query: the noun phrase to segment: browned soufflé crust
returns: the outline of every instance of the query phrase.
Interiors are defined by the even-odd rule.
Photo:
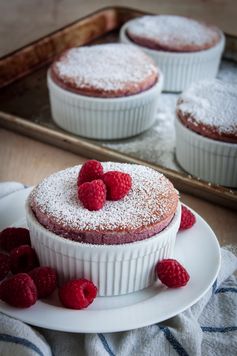
[[[237,98],[237,84],[226,83],[216,79],[206,81],[208,80],[201,81],[193,85],[180,96],[177,103],[177,115],[180,121],[188,128],[197,133],[209,138],[220,141],[232,143],[237,143],[237,114],[236,110]]]
[[[158,69],[150,58],[141,51],[133,46],[122,44],[106,44],[102,45],[88,46],[69,49],[60,56],[52,65],[50,71],[51,77],[55,83],[64,89],[78,94],[92,97],[111,98],[121,97],[133,95],[143,92],[152,87],[159,79]]]
[[[166,227],[171,221],[177,209],[179,199],[178,194],[170,181],[160,173],[154,170],[144,166],[109,162],[102,163],[104,171],[116,170],[130,174],[132,181],[132,187],[127,196],[120,200],[116,201],[107,201],[102,209],[95,211],[90,211],[83,207],[77,196],[77,177],[81,166],[76,166],[56,173],[43,180],[38,186],[34,188],[30,198],[30,205],[39,223],[52,232],[58,235],[68,239],[80,242],[95,244],[120,244],[133,242],[146,239],[158,233]]]
[[[204,23],[185,17],[170,15],[159,15],[155,16],[144,16],[130,22],[127,28],[127,35],[132,41],[141,46],[156,50],[174,52],[195,52],[205,50],[213,47],[220,41],[221,37],[220,30],[214,26],[210,26]]]

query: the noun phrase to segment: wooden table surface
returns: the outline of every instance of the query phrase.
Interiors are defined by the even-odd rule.
[[[0,56],[10,52],[85,15],[103,6],[118,5],[117,0],[107,0],[100,2],[93,0],[85,2],[78,0],[14,0],[8,1],[0,0],[0,11],[1,15],[0,31],[1,41]],[[41,143],[6,130],[0,129],[0,154],[1,160],[0,181],[20,181],[29,185],[35,185],[44,177],[58,170],[84,162],[84,158],[49,145]],[[231,0],[149,0],[144,1],[138,0],[129,1],[121,0],[118,4],[156,13],[165,13],[185,15],[210,22],[219,26],[228,33],[237,35],[237,0]],[[181,200],[198,212],[210,225],[216,234],[221,244],[237,243],[237,213],[227,209],[186,194],[181,194]]]

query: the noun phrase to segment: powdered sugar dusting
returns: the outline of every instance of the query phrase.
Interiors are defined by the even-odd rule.
[[[197,46],[197,50],[208,47],[217,42],[219,38],[218,30],[195,20],[180,16],[162,15],[156,16],[145,16],[131,21],[128,27],[128,34],[140,37],[144,39],[156,41],[162,47],[170,46],[177,50],[180,48],[187,46]]]
[[[105,91],[113,91],[126,89],[127,85],[137,87],[139,90],[139,85],[150,76],[155,74],[157,76],[158,71],[152,60],[141,51],[133,46],[122,44],[106,44],[104,45],[87,46],[78,48],[73,48],[69,50],[55,63],[55,67],[60,78],[67,82],[73,81],[73,85],[79,88],[86,88],[90,87]]]
[[[184,114],[189,114],[192,118],[189,120],[195,120],[196,122],[217,128],[219,133],[232,133],[237,132],[237,84],[226,83],[215,78],[214,80],[205,81],[201,81],[193,85],[181,95],[178,105],[178,109]]]
[[[180,168],[175,159],[175,130],[174,126],[176,101],[177,101],[178,94],[172,94],[162,93],[159,98],[158,110],[157,110],[155,122],[151,129],[148,130],[137,136],[126,139],[106,142],[103,145],[110,148],[138,158],[150,162],[178,171]]]
[[[100,211],[90,211],[84,208],[77,197],[77,178],[79,170],[81,166],[76,166],[54,174],[47,178],[34,189],[31,196],[31,205],[36,206],[44,214],[53,216],[56,221],[63,225],[68,226],[73,229],[88,231],[94,231],[98,229],[101,231],[112,231],[115,229],[118,231],[126,230],[129,226],[132,229],[139,229],[140,227],[161,221],[174,212],[178,202],[178,198],[174,188],[170,182],[161,174],[156,171],[144,166],[136,165],[107,162],[103,163],[104,171],[115,170],[128,173],[132,176],[132,188],[128,194],[124,199],[117,201],[106,201],[105,205]]]

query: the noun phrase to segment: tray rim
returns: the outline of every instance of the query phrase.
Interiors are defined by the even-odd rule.
[[[2,111],[0,111],[0,126],[17,132],[27,136],[32,137],[44,142],[90,158],[92,157],[103,160],[112,159],[123,162],[128,162],[146,165],[159,171],[167,176],[181,192],[185,192],[222,205],[235,209],[237,209],[237,195],[231,189],[209,183],[201,180],[186,173],[179,172],[129,155],[103,146],[98,145],[93,141],[89,141],[81,137],[77,137],[65,132],[49,128],[41,124],[37,124],[25,118]],[[148,12],[133,8],[118,6],[108,6],[97,10],[81,18],[30,43],[0,58],[2,61],[10,58],[17,53],[20,53],[42,41],[62,31],[67,30],[76,25],[92,19],[94,16],[104,14],[102,12],[113,11],[115,16],[119,12],[130,12],[133,14],[145,14]],[[20,80],[47,63],[43,62],[39,66],[31,68],[31,71],[24,73],[23,76],[15,78],[5,86],[11,85],[14,82]],[[237,36],[225,34],[229,37],[237,40]]]

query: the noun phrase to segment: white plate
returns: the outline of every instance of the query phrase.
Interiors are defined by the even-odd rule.
[[[11,307],[0,300],[0,310],[6,314],[23,321],[29,324],[50,329],[72,332],[96,333],[97,332],[115,332],[133,329],[157,323],[176,315],[189,307],[199,300],[207,291],[216,279],[220,265],[220,250],[219,245],[214,233],[205,221],[195,212],[197,223],[189,230],[178,233],[175,251],[175,256],[186,268],[190,274],[190,280],[186,287],[175,289],[168,289],[158,283],[152,287],[135,293],[122,296],[112,297],[98,297],[86,310],[72,310],[64,308],[58,302],[56,293],[51,299],[38,301],[35,305],[28,309],[19,309]],[[0,200],[0,230],[10,225],[19,226],[24,224],[24,203],[31,189],[31,188],[14,193]]]

